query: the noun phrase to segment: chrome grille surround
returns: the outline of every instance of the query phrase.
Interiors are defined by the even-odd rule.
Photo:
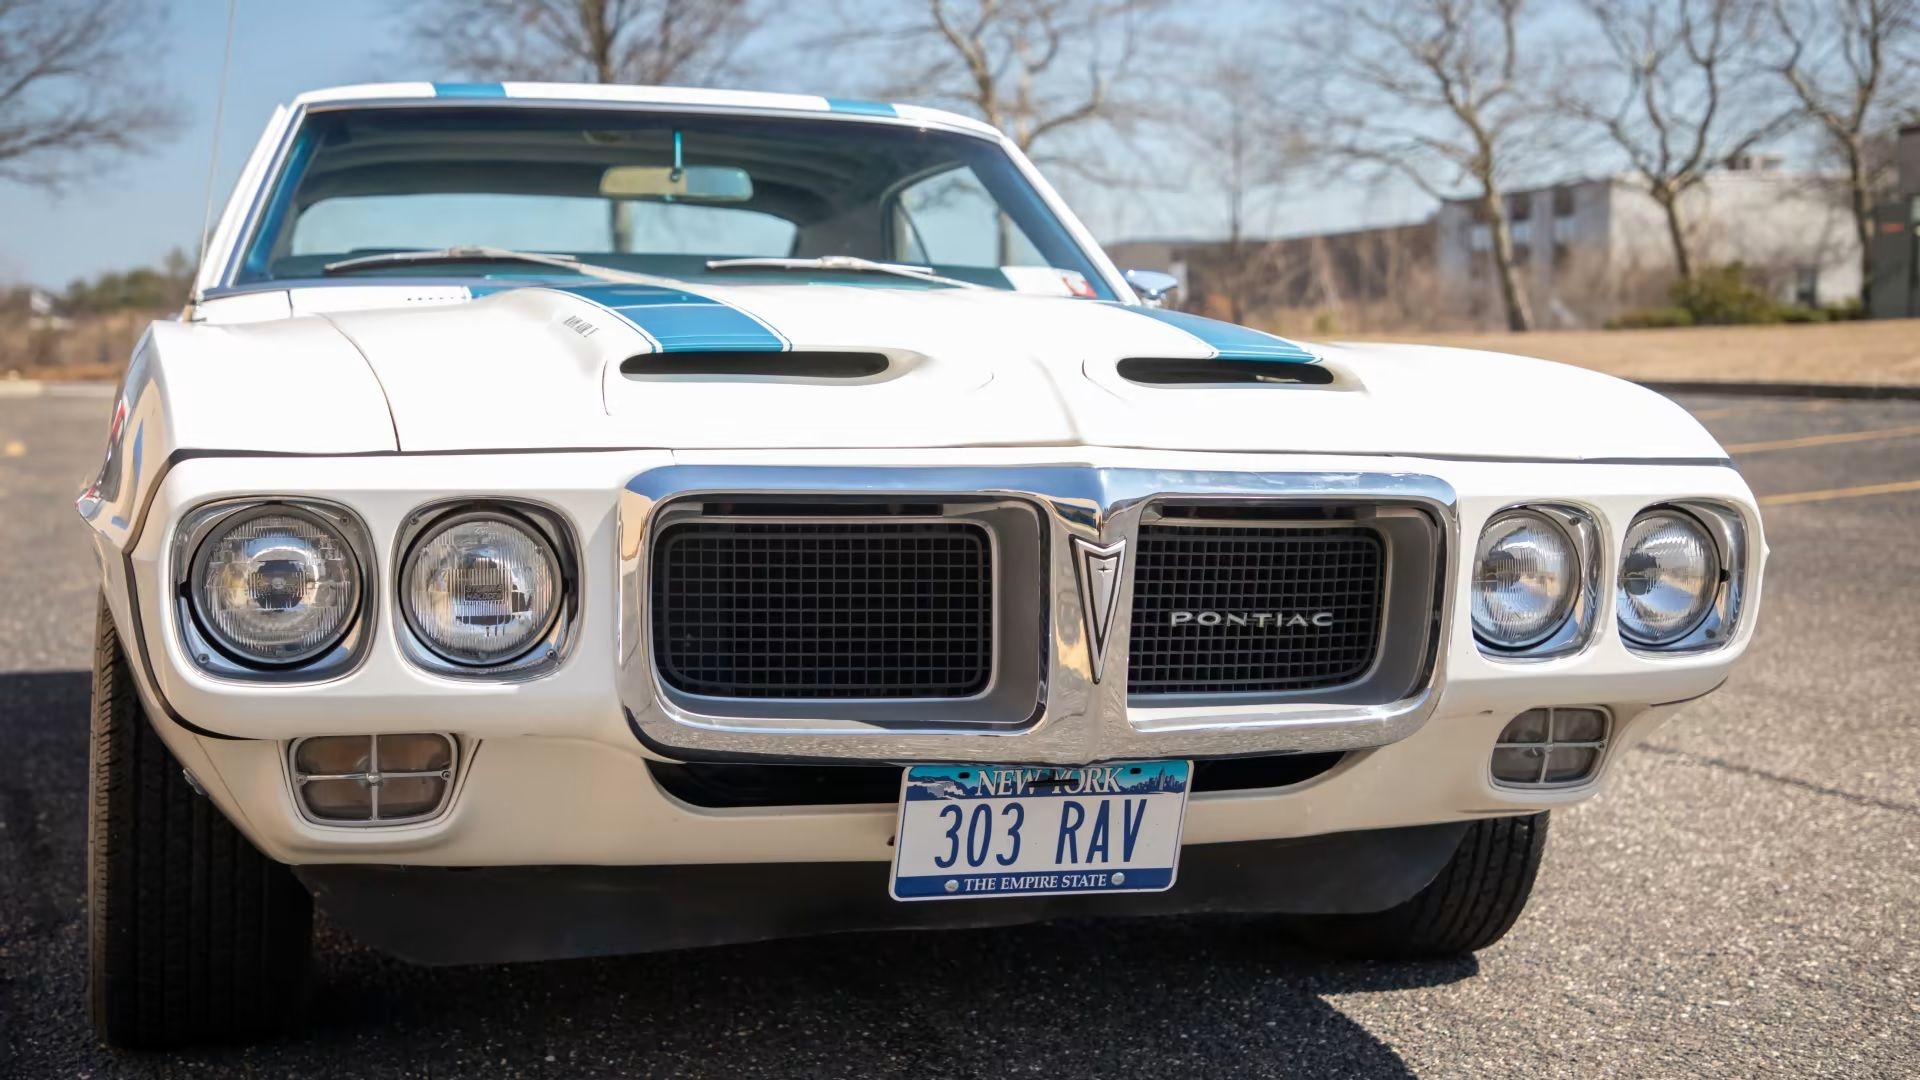
[[[1139,757],[1212,756],[1357,749],[1393,743],[1417,730],[1434,710],[1454,592],[1452,564],[1458,532],[1453,490],[1435,477],[1404,473],[1202,473],[1084,466],[904,467],[673,465],[641,472],[622,493],[618,521],[620,691],[633,732],[651,750],[679,760],[841,761],[994,761],[1064,765]],[[998,630],[993,692],[976,699],[808,701],[705,697],[676,691],[658,676],[648,604],[654,543],[671,521],[739,505],[757,499],[778,515],[801,503],[847,514],[878,506],[930,508],[937,516],[995,513]],[[1130,637],[1134,558],[1121,559],[1103,679],[1096,679],[1075,548],[1135,548],[1141,525],[1173,514],[1310,515],[1375,528],[1387,536],[1386,645],[1368,674],[1341,686],[1282,692],[1129,696],[1125,670]],[[1030,540],[1012,541],[1005,529],[1025,519],[1034,530]],[[1025,550],[1030,566],[1008,567]],[[1025,593],[1027,612],[1012,612]]]
[[[900,499],[794,493],[737,492],[711,496],[689,495],[673,499],[654,514],[643,548],[648,568],[637,581],[655,693],[689,715],[736,717],[767,724],[807,720],[824,712],[857,723],[881,725],[1016,728],[1035,719],[1045,674],[1044,657],[1033,628],[1044,619],[1039,599],[1043,540],[1041,515],[1031,502],[969,493],[946,493],[937,498]],[[912,687],[869,685],[865,693],[762,694],[749,687],[738,693],[674,670],[679,646],[660,637],[672,629],[661,617],[661,589],[670,585],[661,572],[672,559],[673,539],[689,529],[769,529],[960,530],[983,538],[989,595],[983,599],[988,622],[985,680],[942,696],[914,693]],[[832,629],[818,619],[796,629],[799,647],[821,648],[818,637]],[[1006,641],[1026,642],[1024,650],[1007,651]]]

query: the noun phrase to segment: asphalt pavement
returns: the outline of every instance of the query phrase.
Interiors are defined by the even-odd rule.
[[[1759,639],[1732,681],[1624,759],[1604,796],[1558,814],[1532,907],[1505,941],[1471,959],[1419,965],[1330,961],[1289,945],[1256,920],[1182,919],[839,937],[631,958],[498,967],[418,969],[376,955],[323,926],[313,1028],[285,1043],[160,1055],[115,1055],[95,1045],[84,1010],[83,867],[88,670],[96,568],[69,501],[101,452],[108,400],[57,393],[0,400],[0,1076],[1108,1076],[1911,1076],[1920,1071],[1920,769],[1914,699],[1920,626],[1920,402],[1683,398],[1724,442],[1762,498],[1772,553]]]

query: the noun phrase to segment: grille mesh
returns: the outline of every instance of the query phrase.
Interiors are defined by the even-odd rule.
[[[1129,692],[1142,695],[1290,691],[1336,686],[1359,678],[1373,662],[1382,607],[1383,555],[1379,535],[1368,529],[1261,526],[1177,526],[1149,524],[1140,529],[1135,575],[1129,665]],[[1256,614],[1311,617],[1320,612],[1332,614],[1329,627],[1259,625]],[[1173,625],[1174,612],[1192,612],[1195,620]],[[1216,625],[1202,625],[1203,612],[1220,616]],[[1244,626],[1227,616],[1250,616]]]
[[[693,694],[754,698],[955,698],[979,694],[990,680],[992,654],[992,586],[988,538],[983,527],[968,523],[884,524],[690,523],[668,527],[656,544],[653,583],[654,643],[662,676],[671,687]]]

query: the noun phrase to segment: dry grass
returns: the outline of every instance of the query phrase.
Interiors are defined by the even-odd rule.
[[[1543,331],[1526,334],[1498,333],[1405,333],[1391,336],[1391,340],[1491,350],[1539,357],[1640,380],[1708,380],[1846,383],[1872,385],[1920,385],[1920,319],[1808,324],[1615,331]]]
[[[171,312],[125,311],[55,320],[32,319],[22,315],[0,315],[0,378],[32,378],[56,380],[118,379],[139,337],[153,320],[170,316]]]

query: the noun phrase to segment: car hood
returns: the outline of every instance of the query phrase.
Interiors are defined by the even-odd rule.
[[[1074,446],[1540,459],[1718,459],[1723,451],[1682,409],[1644,388],[1581,369],[1503,354],[1395,345],[1296,345],[1227,324],[1123,305],[997,291],[787,283],[714,287],[702,282],[697,292],[628,285],[310,289],[282,294],[286,314],[326,318],[359,349],[384,390],[402,451],[626,447],[720,449]],[[1144,377],[1124,362],[1135,357],[1175,362],[1174,378]],[[857,362],[825,362],[822,353],[863,353]],[[1219,357],[1251,359],[1211,372]],[[366,306],[376,292],[387,306]]]

